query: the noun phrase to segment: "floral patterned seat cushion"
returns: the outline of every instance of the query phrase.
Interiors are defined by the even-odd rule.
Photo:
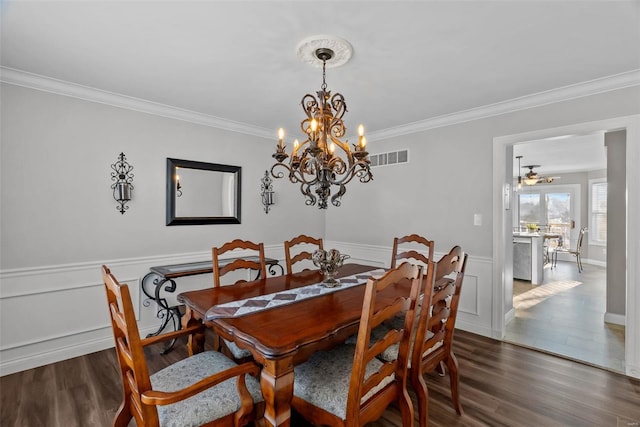
[[[233,356],[234,359],[239,360],[245,359],[251,357],[252,357],[252,355],[250,351],[246,349],[242,349],[235,344],[235,342],[224,339],[224,342],[227,347]]]
[[[384,361],[392,361],[398,358],[399,344],[393,344],[384,350],[378,357],[380,359]],[[436,349],[442,346],[441,340],[432,347],[428,349],[423,353],[423,357],[434,351]],[[427,339],[431,338],[434,334],[430,331],[427,331]],[[410,354],[411,354],[413,350],[414,340],[412,339],[411,343]],[[409,367],[411,367],[411,360],[409,360]]]
[[[198,426],[232,413],[240,408],[240,400],[237,389],[237,377],[234,377],[185,400],[171,405],[157,406],[160,425],[164,427],[175,427]],[[159,371],[150,377],[152,388],[159,391],[176,391],[195,383],[209,376],[237,365],[234,361],[218,352],[207,351],[182,360]],[[246,374],[246,384],[255,403],[263,400],[258,380]]]
[[[294,368],[294,395],[308,402],[333,414],[342,419],[346,419],[346,403],[348,399],[349,386],[356,346],[343,344],[329,351],[317,352],[306,362]],[[365,402],[379,390],[394,380],[394,375],[385,378],[375,387],[361,399],[361,403]],[[383,363],[375,358],[368,365],[366,371],[366,377],[368,377],[379,369]]]

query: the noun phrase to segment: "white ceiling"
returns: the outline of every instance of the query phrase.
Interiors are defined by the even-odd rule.
[[[580,172],[606,169],[607,165],[603,131],[595,134],[585,135],[564,135],[544,140],[531,141],[514,146],[514,176],[518,176],[518,161],[515,156],[522,155],[520,176],[524,176],[529,170],[525,165],[540,165],[534,169],[540,176],[547,176],[573,172]]]
[[[289,140],[296,136],[303,115],[299,102],[305,93],[315,93],[321,82],[321,70],[301,63],[294,52],[299,41],[314,34],[329,34],[347,39],[355,50],[348,64],[327,70],[328,89],[345,95],[349,111],[345,117],[349,135],[362,122],[371,133],[437,117],[640,69],[640,1],[291,1],[6,1],[0,2],[1,28],[1,66],[175,107],[234,122],[244,123],[272,132],[284,125]]]

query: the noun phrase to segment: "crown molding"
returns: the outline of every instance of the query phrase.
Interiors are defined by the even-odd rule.
[[[558,88],[505,101],[410,123],[396,127],[384,129],[379,131],[369,132],[367,137],[368,141],[377,141],[424,131],[504,114],[592,95],[601,93],[640,85],[640,69]]]
[[[0,81],[10,84],[76,98],[84,100],[183,121],[220,129],[271,139],[273,139],[274,131],[244,123],[233,121],[226,119],[141,99],[127,96],[94,88],[6,67],[0,67]]]
[[[6,67],[0,67],[0,81],[6,83],[127,109],[216,128],[269,139],[273,139],[274,130],[196,112],[110,92]],[[640,85],[640,69],[550,90],[480,107],[431,118],[369,133],[368,141],[377,141],[499,115],[596,94]]]

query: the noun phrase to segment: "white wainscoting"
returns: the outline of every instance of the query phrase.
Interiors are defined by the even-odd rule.
[[[492,323],[492,259],[484,257],[475,257],[469,253],[456,324],[456,328],[486,336],[491,337]],[[341,253],[350,254],[349,262],[361,263],[385,267],[390,265],[392,247],[355,244],[333,241],[325,241],[324,248],[337,248]],[[438,259],[446,253],[435,251],[434,260]]]
[[[5,375],[98,351],[113,347],[113,339],[106,306],[100,268],[102,263],[84,263],[0,271],[0,375]],[[469,255],[457,324],[458,328],[491,337],[491,278],[492,264],[490,259]],[[156,330],[160,324],[154,303],[147,307],[143,304],[145,297],[140,288],[140,282],[152,266],[201,261],[210,258],[209,251],[124,260],[104,261],[121,283],[129,283],[141,333],[145,335]],[[385,267],[389,265],[392,248],[327,241],[324,247],[337,249],[351,256],[349,261]],[[179,278],[176,294],[168,295],[170,303],[178,292],[212,286],[212,278],[209,274]],[[266,256],[278,259],[284,267],[282,244],[265,247]],[[435,253],[436,260],[444,253]]]
[[[60,361],[113,347],[113,339],[101,274],[101,263],[84,263],[0,271],[0,376]],[[140,282],[153,266],[210,260],[210,251],[201,252],[123,260],[112,260],[104,262],[120,282],[129,284],[140,329],[142,335],[156,331],[160,324],[155,303],[144,307],[145,296],[140,289]],[[213,286],[213,277],[209,274],[182,278],[178,280],[178,289],[174,295],[163,294],[174,299],[178,292]],[[266,256],[278,259],[284,267],[282,244],[265,247]]]

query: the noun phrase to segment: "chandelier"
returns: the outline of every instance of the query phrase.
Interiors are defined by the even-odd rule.
[[[365,183],[373,179],[367,152],[363,125],[358,128],[358,143],[353,145],[353,151],[349,146],[349,140],[342,141],[347,130],[342,117],[348,111],[343,95],[339,93],[332,94],[327,90],[326,77],[326,63],[334,57],[335,51],[326,47],[321,47],[314,50],[314,56],[322,62],[322,85],[316,96],[309,94],[304,95],[301,102],[302,108],[306,116],[301,122],[301,129],[305,139],[301,143],[295,139],[290,157],[285,150],[283,128],[278,131],[278,144],[272,157],[278,161],[271,167],[271,173],[274,178],[284,178],[284,171],[274,171],[279,167],[288,172],[289,180],[295,184],[300,184],[300,191],[306,197],[305,205],[317,205],[321,209],[327,209],[329,197],[333,206],[340,206],[342,197],[346,191],[346,185],[356,177],[360,182]]]

